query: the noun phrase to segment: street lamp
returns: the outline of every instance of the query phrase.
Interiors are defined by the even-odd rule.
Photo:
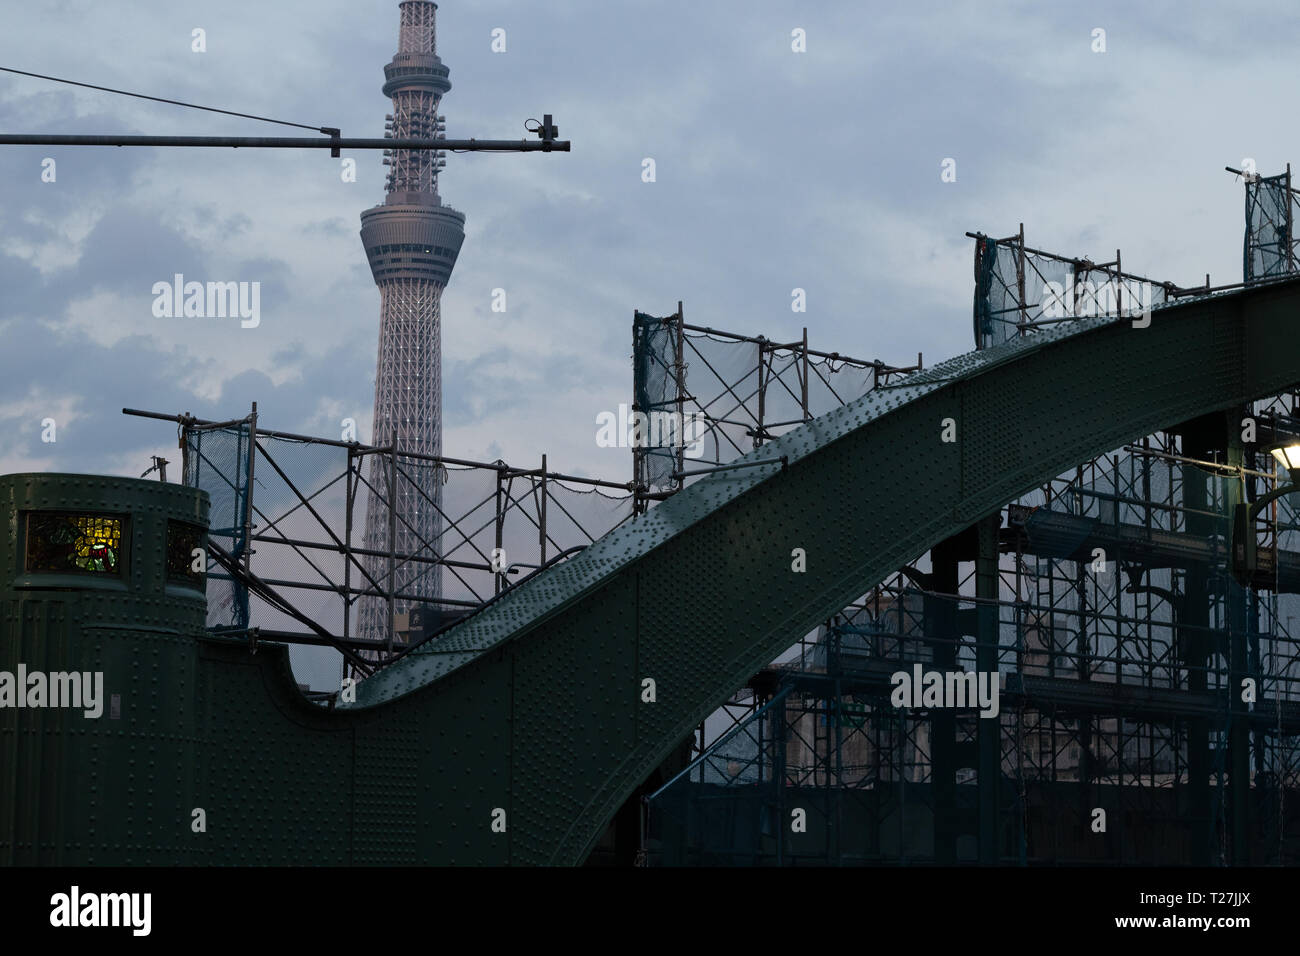
[[[1252,503],[1243,502],[1235,506],[1233,528],[1233,574],[1240,585],[1248,587],[1258,567],[1254,523],[1263,508],[1280,497],[1300,490],[1300,438],[1293,436],[1282,439],[1280,435],[1278,440],[1269,450],[1281,466],[1287,470],[1290,481],[1275,488]]]

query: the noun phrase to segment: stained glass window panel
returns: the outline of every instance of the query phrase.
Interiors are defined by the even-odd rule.
[[[196,556],[195,551],[202,551],[203,529],[199,526],[178,521],[168,521],[168,532],[166,561],[168,579],[202,588],[206,563],[205,555],[201,553]],[[194,570],[197,561],[198,570]]]
[[[123,530],[123,518],[111,516],[49,512],[32,512],[27,515],[26,544],[26,571],[34,572],[117,574],[120,570]]]

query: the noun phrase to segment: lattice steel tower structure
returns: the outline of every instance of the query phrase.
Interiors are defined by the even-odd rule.
[[[440,301],[464,239],[464,215],[442,204],[436,180],[445,162],[443,151],[386,149],[384,163],[389,167],[385,203],[361,213],[361,236],[381,301],[372,444],[382,447],[394,443],[402,453],[441,455]],[[449,72],[436,53],[436,2],[406,0],[400,3],[399,51],[385,68],[384,94],[393,100],[385,136],[399,138],[443,138],[443,117],[437,115],[441,97],[450,90]],[[440,534],[441,485],[435,466],[399,457],[394,492],[390,493],[390,462],[378,456],[372,462],[364,543],[367,549],[430,557]],[[394,600],[394,613],[406,612],[412,604],[441,597],[439,565],[403,563],[399,557],[393,577],[396,592],[417,595],[417,600]],[[389,601],[368,597],[360,603],[359,638],[385,641],[389,635]],[[371,574],[389,589],[389,559],[371,557]]]

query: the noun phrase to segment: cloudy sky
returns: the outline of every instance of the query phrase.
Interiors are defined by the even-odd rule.
[[[445,0],[438,12],[438,48],[454,84],[443,105],[451,137],[517,138],[527,118],[553,113],[572,154],[451,155],[440,183],[444,201],[467,214],[467,240],[443,302],[445,454],[533,466],[545,451],[554,469],[626,481],[631,454],[595,446],[595,415],[629,400],[632,310],[666,314],[684,299],[688,322],[790,340],[807,324],[812,346],[907,365],[922,350],[928,364],[971,348],[972,243],[966,230],[1010,235],[1023,220],[1030,245],[1104,261],[1121,247],[1127,269],[1181,283],[1238,281],[1241,272],[1242,186],[1222,169],[1251,157],[1269,175],[1300,155],[1284,106],[1296,99],[1295,42],[1300,15],[1285,2],[1251,4],[1248,13],[1206,4],[882,4],[856,0],[632,3],[621,0]],[[0,147],[0,472],[55,470],[140,475],[154,453],[177,459],[171,426],[121,416],[124,405],[223,420],[243,415],[256,399],[264,426],[336,437],[349,416],[369,438],[379,301],[358,239],[359,213],[383,198],[380,155],[359,152],[357,182],[347,183],[327,152]],[[6,0],[0,65],[377,137],[383,132],[382,68],[397,48],[396,1],[102,3]],[[286,129],[0,73],[0,132],[297,135]],[[178,272],[191,279],[261,282],[261,325],[246,330],[234,319],[154,318],[151,287]],[[491,312],[492,289],[507,289],[507,313]],[[793,288],[807,290],[807,313],[791,312]],[[57,442],[41,442],[43,418],[57,420]],[[57,181],[41,182],[43,158],[56,159]],[[957,182],[941,182],[943,159],[956,160]],[[506,30],[506,53],[491,51],[493,28]],[[206,52],[191,51],[193,29],[206,30]],[[641,181],[645,157],[656,160],[656,182]],[[791,50],[794,29],[806,31],[806,53]],[[1105,29],[1105,53],[1094,52],[1093,29]]]

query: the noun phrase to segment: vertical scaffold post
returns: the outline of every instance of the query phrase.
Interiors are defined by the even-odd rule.
[[[1124,279],[1122,270],[1121,255],[1121,251],[1117,248],[1115,262],[1115,278],[1116,284],[1115,301],[1116,315],[1121,317],[1124,313],[1123,303],[1124,293]]]
[[[502,503],[503,493],[502,485],[505,466],[504,462],[498,461],[496,475],[495,508],[495,530],[493,559],[491,563],[494,579],[494,594],[501,593],[504,574],[504,564],[498,571],[503,544],[503,532],[504,516]]]
[[[789,831],[791,818],[787,813],[786,761],[787,757],[785,707],[772,708],[767,718],[771,721],[772,770],[773,780],[772,790],[776,809],[775,831],[776,839],[776,866],[784,866],[787,849],[786,835]]]
[[[828,780],[827,794],[828,800],[832,798],[832,786],[841,798],[834,800],[827,813],[828,843],[828,858],[840,864],[842,851],[840,837],[843,827],[843,752],[844,742],[842,729],[843,717],[843,685],[840,672],[837,666],[835,679],[832,717],[834,725],[834,759],[833,768],[828,764]]]
[[[245,571],[251,573],[251,558],[254,551],[252,544],[253,512],[256,448],[257,444],[257,404],[254,400],[251,404],[251,410],[248,422],[248,459],[244,506],[244,520],[243,539],[244,551],[243,560]],[[241,594],[240,605],[243,619],[241,623],[246,627],[250,626],[249,607],[246,586],[240,585]]]
[[[1202,695],[1211,689],[1208,673],[1211,653],[1212,604],[1217,602],[1210,563],[1206,561],[1186,569],[1182,606],[1176,616],[1179,632],[1180,664],[1186,674],[1186,685],[1189,692]],[[1188,820],[1192,833],[1188,864],[1205,866],[1212,865],[1215,857],[1216,831],[1210,782],[1213,766],[1211,742],[1211,721],[1203,712],[1188,718],[1186,734],[1188,781]],[[1209,474],[1189,462],[1181,464],[1185,532],[1207,541],[1217,532],[1211,510]],[[1182,453],[1189,459],[1207,459],[1216,454],[1223,436],[1211,433],[1202,419],[1185,429],[1182,441]]]
[[[354,446],[350,444],[347,450],[347,462],[345,498],[344,578],[343,595],[343,637],[346,642],[350,636],[351,602],[351,579],[353,508],[355,492],[355,485],[353,472]]]
[[[387,607],[388,629],[387,650],[391,655],[393,645],[395,628],[396,555],[397,474],[398,431],[395,425],[391,434],[391,447],[389,451],[388,498],[389,509],[388,534],[388,584]]]
[[[1233,865],[1241,866],[1250,864],[1250,816],[1251,802],[1249,709],[1242,700],[1240,690],[1249,677],[1259,686],[1258,673],[1251,673],[1248,657],[1250,633],[1254,628],[1250,611],[1251,592],[1228,580],[1226,584],[1228,599],[1227,655],[1229,676],[1228,687],[1238,689],[1227,695],[1228,714],[1226,740],[1228,752],[1231,824],[1231,857]],[[1232,426],[1232,419],[1240,420],[1241,414],[1250,410],[1244,407],[1232,415],[1227,426],[1227,463],[1239,470],[1241,481],[1225,481],[1224,513],[1231,515],[1235,505],[1246,501],[1245,476],[1246,454],[1240,432]],[[1289,225],[1290,194],[1286,196]]]
[[[547,454],[542,454],[541,481],[541,495],[538,503],[539,513],[538,523],[539,527],[539,542],[540,546],[539,561],[539,566],[544,565],[546,561],[547,531],[547,503],[548,499]]]
[[[181,453],[181,484],[189,483],[190,469],[190,449],[188,440],[191,430],[187,418],[183,417],[178,427],[178,442]]]
[[[633,506],[634,514],[643,514],[646,509],[648,489],[645,479],[645,469],[644,450],[638,447],[637,443],[632,442],[633,470]],[[637,372],[640,360],[638,353],[640,338],[638,319],[638,312],[634,308],[633,333],[633,362],[634,368],[633,379],[634,383],[631,410],[634,414],[639,409],[638,391],[636,387]]]
[[[1293,243],[1294,235],[1293,210],[1295,201],[1292,191],[1291,165],[1288,161],[1286,169],[1286,187],[1284,203],[1285,207],[1285,228],[1284,232],[1287,260],[1287,272],[1296,272],[1296,260]]]
[[[931,574],[923,596],[922,629],[934,668],[940,672],[955,671],[958,658],[958,607],[960,584],[959,568],[963,542],[960,534],[938,543],[930,550]],[[958,760],[956,715],[952,709],[936,708],[929,712],[931,790],[936,807],[957,805],[956,773]],[[956,865],[960,822],[954,814],[935,813],[933,821],[933,844],[934,862],[940,865]],[[910,718],[918,716],[910,708],[905,714]]]
[[[1019,224],[1018,237],[1017,262],[1016,268],[1017,274],[1017,293],[1019,313],[1019,319],[1017,325],[1017,334],[1024,334],[1026,324],[1028,320],[1026,296],[1025,263],[1025,250],[1024,227],[1023,222]]]
[[[977,603],[976,672],[991,675],[991,680],[1000,680],[999,653],[999,531],[1001,524],[1000,512],[980,520],[977,533],[976,588]],[[979,860],[982,865],[998,864],[1001,854],[999,798],[1001,785],[1001,761],[1000,756],[1001,716],[986,718],[981,714],[977,722],[979,813]]]
[[[801,397],[802,417],[804,421],[810,420],[808,395],[809,391],[809,377],[808,336],[806,325],[802,330],[802,368]]]
[[[674,347],[675,357],[677,421],[681,430],[677,437],[676,472],[680,474],[685,470],[684,460],[685,440],[685,414],[684,409],[686,397],[685,384],[684,340],[684,315],[683,302],[679,299],[676,317],[676,334]],[[677,479],[678,486],[684,485],[684,479]]]

